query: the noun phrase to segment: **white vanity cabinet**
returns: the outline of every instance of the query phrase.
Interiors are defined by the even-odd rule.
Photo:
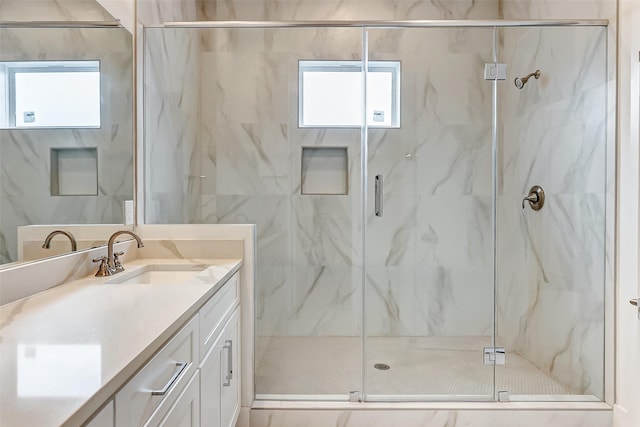
[[[239,310],[235,309],[218,338],[200,365],[201,381],[201,427],[234,427],[240,408],[240,379],[239,360],[240,347]]]
[[[87,427],[139,427],[177,426],[194,427],[234,427],[240,408],[240,377],[239,280],[236,272],[166,344],[114,395],[115,409],[112,402],[88,422]]]

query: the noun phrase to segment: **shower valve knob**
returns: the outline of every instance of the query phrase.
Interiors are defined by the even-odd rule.
[[[545,195],[544,191],[540,186],[536,185],[536,186],[531,187],[527,196],[524,197],[522,201],[522,209],[526,208],[525,207],[525,202],[529,202],[531,208],[536,211],[540,210],[544,205],[545,199]]]

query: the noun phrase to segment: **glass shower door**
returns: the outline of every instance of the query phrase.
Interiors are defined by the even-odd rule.
[[[366,31],[368,49],[366,151],[367,155],[366,182],[365,282],[363,396],[367,400],[489,400],[494,398],[494,362],[484,363],[484,348],[492,348],[494,325],[492,138],[493,82],[483,80],[484,63],[493,62],[494,28],[428,28],[384,29],[374,28]],[[385,105],[382,82],[392,82],[386,97],[397,97]],[[382,76],[383,71],[398,69],[396,76]]]

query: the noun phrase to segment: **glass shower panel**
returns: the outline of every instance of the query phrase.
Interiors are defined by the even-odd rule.
[[[147,222],[253,223],[257,225],[255,379],[257,399],[347,399],[350,391],[361,389],[361,129],[357,122],[348,127],[338,125],[329,118],[319,125],[300,127],[301,105],[321,105],[316,110],[332,112],[342,102],[360,108],[362,43],[362,30],[358,28],[147,29],[146,101],[160,97],[155,106],[145,102],[145,123],[154,139],[146,138],[147,157],[153,164],[151,175],[165,160],[167,168],[157,169],[164,175],[147,181]],[[312,85],[322,83],[333,66],[345,65],[351,74],[341,73],[333,85],[346,85],[345,90],[336,93],[332,85],[320,89]],[[320,83],[301,72],[313,66]],[[311,99],[302,99],[302,83]],[[312,98],[320,92],[322,99]],[[178,167],[167,167],[177,161]]]
[[[497,286],[497,344],[506,350],[506,364],[496,366],[496,389],[508,392],[510,400],[602,400],[604,393],[604,330],[605,266],[607,172],[614,169],[607,166],[607,27],[523,27],[501,29],[500,62],[508,63],[508,79],[499,84],[499,140],[497,248],[498,269]],[[536,184],[544,189],[545,203],[537,212],[523,199]],[[526,76],[540,70],[539,80],[532,76],[520,90],[514,83],[514,78]]]
[[[201,171],[200,156],[201,146],[199,142],[200,124],[200,53],[199,33],[198,29],[178,28],[146,28],[144,32],[143,107],[144,151],[144,202],[145,222],[151,224],[181,224],[198,223],[201,219],[201,186],[205,184],[203,176],[208,173],[208,178],[212,179],[211,171]]]
[[[494,362],[483,364],[483,349],[493,347],[494,319],[492,141],[493,81],[483,80],[484,63],[494,63],[494,28],[411,28],[407,29],[368,29],[368,62],[400,61],[400,128],[367,126],[368,166],[367,170],[365,319],[364,394],[366,400],[491,400],[494,395]],[[374,106],[368,113],[374,117],[381,112]]]

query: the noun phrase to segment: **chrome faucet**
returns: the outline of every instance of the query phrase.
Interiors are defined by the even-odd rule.
[[[124,254],[124,252],[118,252],[114,254],[113,246],[117,237],[123,234],[130,234],[137,242],[138,248],[144,247],[144,244],[139,236],[132,231],[124,230],[120,230],[112,234],[108,241],[107,249],[108,253],[107,257],[101,257],[93,260],[96,262],[101,262],[99,269],[95,276],[109,276],[125,270],[118,258],[119,256]]]
[[[71,245],[71,249],[73,252],[77,251],[77,242],[75,238],[72,233],[66,231],[60,230],[55,230],[47,235],[42,246],[45,250],[50,248],[50,244],[53,237],[59,234],[66,236],[70,241]]]

